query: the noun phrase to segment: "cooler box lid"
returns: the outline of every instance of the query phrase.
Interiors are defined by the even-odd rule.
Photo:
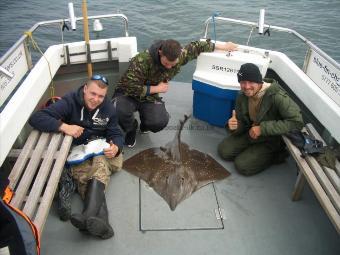
[[[197,59],[196,69],[193,75],[193,79],[204,83],[224,89],[239,90],[239,84],[237,78],[237,73],[239,70],[241,65],[245,63],[252,63],[258,66],[260,70],[263,78],[265,76],[270,60],[270,58],[262,54],[255,52],[248,53],[239,51],[238,51],[228,53],[224,52],[217,52],[201,53]]]

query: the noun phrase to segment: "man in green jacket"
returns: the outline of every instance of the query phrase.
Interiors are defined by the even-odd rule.
[[[237,171],[244,175],[253,175],[262,171],[273,164],[283,162],[287,154],[284,143],[280,136],[294,129],[301,129],[303,126],[303,121],[300,109],[297,105],[280,86],[277,81],[270,79],[266,79],[262,80],[262,76],[257,66],[251,63],[247,63],[242,65],[237,75],[241,87],[241,91],[236,100],[236,105],[231,118],[228,120],[227,127],[231,134],[221,142],[218,147],[219,155],[226,160],[233,160]]]
[[[140,118],[140,129],[143,134],[149,131],[156,132],[160,131],[168,125],[169,115],[159,94],[168,92],[169,86],[169,82],[176,74],[180,72],[181,67],[190,61],[197,58],[201,52],[212,52],[214,49],[228,51],[236,50],[237,45],[231,42],[214,44],[209,40],[192,42],[183,48],[178,41],[170,39],[155,42],[149,49],[142,52],[133,57],[127,70],[118,83],[113,97],[116,105],[119,123],[122,128],[125,132],[125,144],[129,147],[134,147],[136,140],[136,133],[138,126],[138,122],[134,116],[134,112],[138,111]]]

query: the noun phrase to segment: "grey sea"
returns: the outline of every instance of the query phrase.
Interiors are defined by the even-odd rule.
[[[274,26],[288,27],[295,30],[310,40],[337,61],[340,62],[340,52],[339,48],[340,36],[340,0],[330,0],[323,1],[315,0],[240,0],[236,1],[220,0],[209,1],[205,0],[184,0],[180,1],[156,0],[139,1],[109,0],[88,0],[88,15],[95,15],[119,12],[125,14],[129,20],[129,34],[138,38],[138,51],[147,48],[155,40],[159,39],[172,38],[176,39],[183,44],[202,37],[204,28],[204,21],[210,16],[215,13],[223,17],[238,19],[257,22],[261,7],[266,10],[265,23]],[[39,21],[68,18],[68,12],[67,5],[69,1],[41,0],[0,0],[0,56],[2,56],[23,33]],[[271,36],[260,36],[255,31],[248,45],[265,48],[269,45],[275,45],[275,49],[285,53],[301,66],[306,51],[301,41],[289,35],[271,31]],[[211,28],[209,36],[218,40],[224,40],[233,41],[240,44],[246,44],[250,32],[249,28],[218,24],[214,35]],[[42,49],[46,49],[47,45],[61,42],[61,35],[59,26],[39,29],[34,35],[36,40]],[[92,33],[89,37],[93,38],[122,35],[122,25],[120,20],[104,22],[104,30],[100,35]],[[82,40],[82,24],[78,23],[77,32],[65,31],[63,37],[64,42],[75,40]],[[180,81],[190,81],[195,63],[190,63],[176,79]],[[73,1],[76,16],[81,16],[81,0]]]

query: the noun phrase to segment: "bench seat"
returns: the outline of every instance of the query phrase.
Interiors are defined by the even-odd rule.
[[[61,133],[46,133],[33,130],[30,134],[23,148],[19,150],[14,148],[9,155],[11,157],[18,157],[9,175],[9,187],[14,193],[10,204],[15,207],[23,211],[34,223],[41,234],[51,206],[63,168],[71,146],[72,140],[71,136],[66,136]]]
[[[340,179],[339,175],[340,170],[340,166],[339,162],[336,162],[337,169],[331,169],[320,165],[313,156],[309,155],[302,157],[300,151],[287,137],[283,136],[283,139],[287,146],[299,169],[299,173],[295,185],[292,195],[292,200],[296,201],[300,199],[304,186],[307,181],[321,205],[325,211],[336,230],[340,235]],[[304,131],[307,132],[315,138],[325,143],[312,124],[307,124]]]

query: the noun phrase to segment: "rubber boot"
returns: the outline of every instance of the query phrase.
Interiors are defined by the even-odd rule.
[[[69,169],[65,168],[64,169],[61,176],[58,187],[59,191],[58,192],[58,213],[59,217],[62,221],[66,221],[70,219],[71,215],[71,197],[75,190],[75,184],[70,172]]]
[[[71,217],[71,221],[72,225],[73,225],[80,230],[87,230],[86,224],[86,220],[90,217],[96,216],[98,213],[105,197],[104,191],[105,189],[105,185],[101,182],[95,179],[92,179],[88,181],[87,185],[87,189],[85,195],[83,212],[80,214],[72,214]]]
[[[108,210],[105,198],[104,199],[102,205],[96,217],[90,217],[88,218],[86,223],[88,232],[93,235],[99,237],[103,239],[108,239],[112,237],[113,237],[114,233],[113,229],[109,223],[108,214]]]

